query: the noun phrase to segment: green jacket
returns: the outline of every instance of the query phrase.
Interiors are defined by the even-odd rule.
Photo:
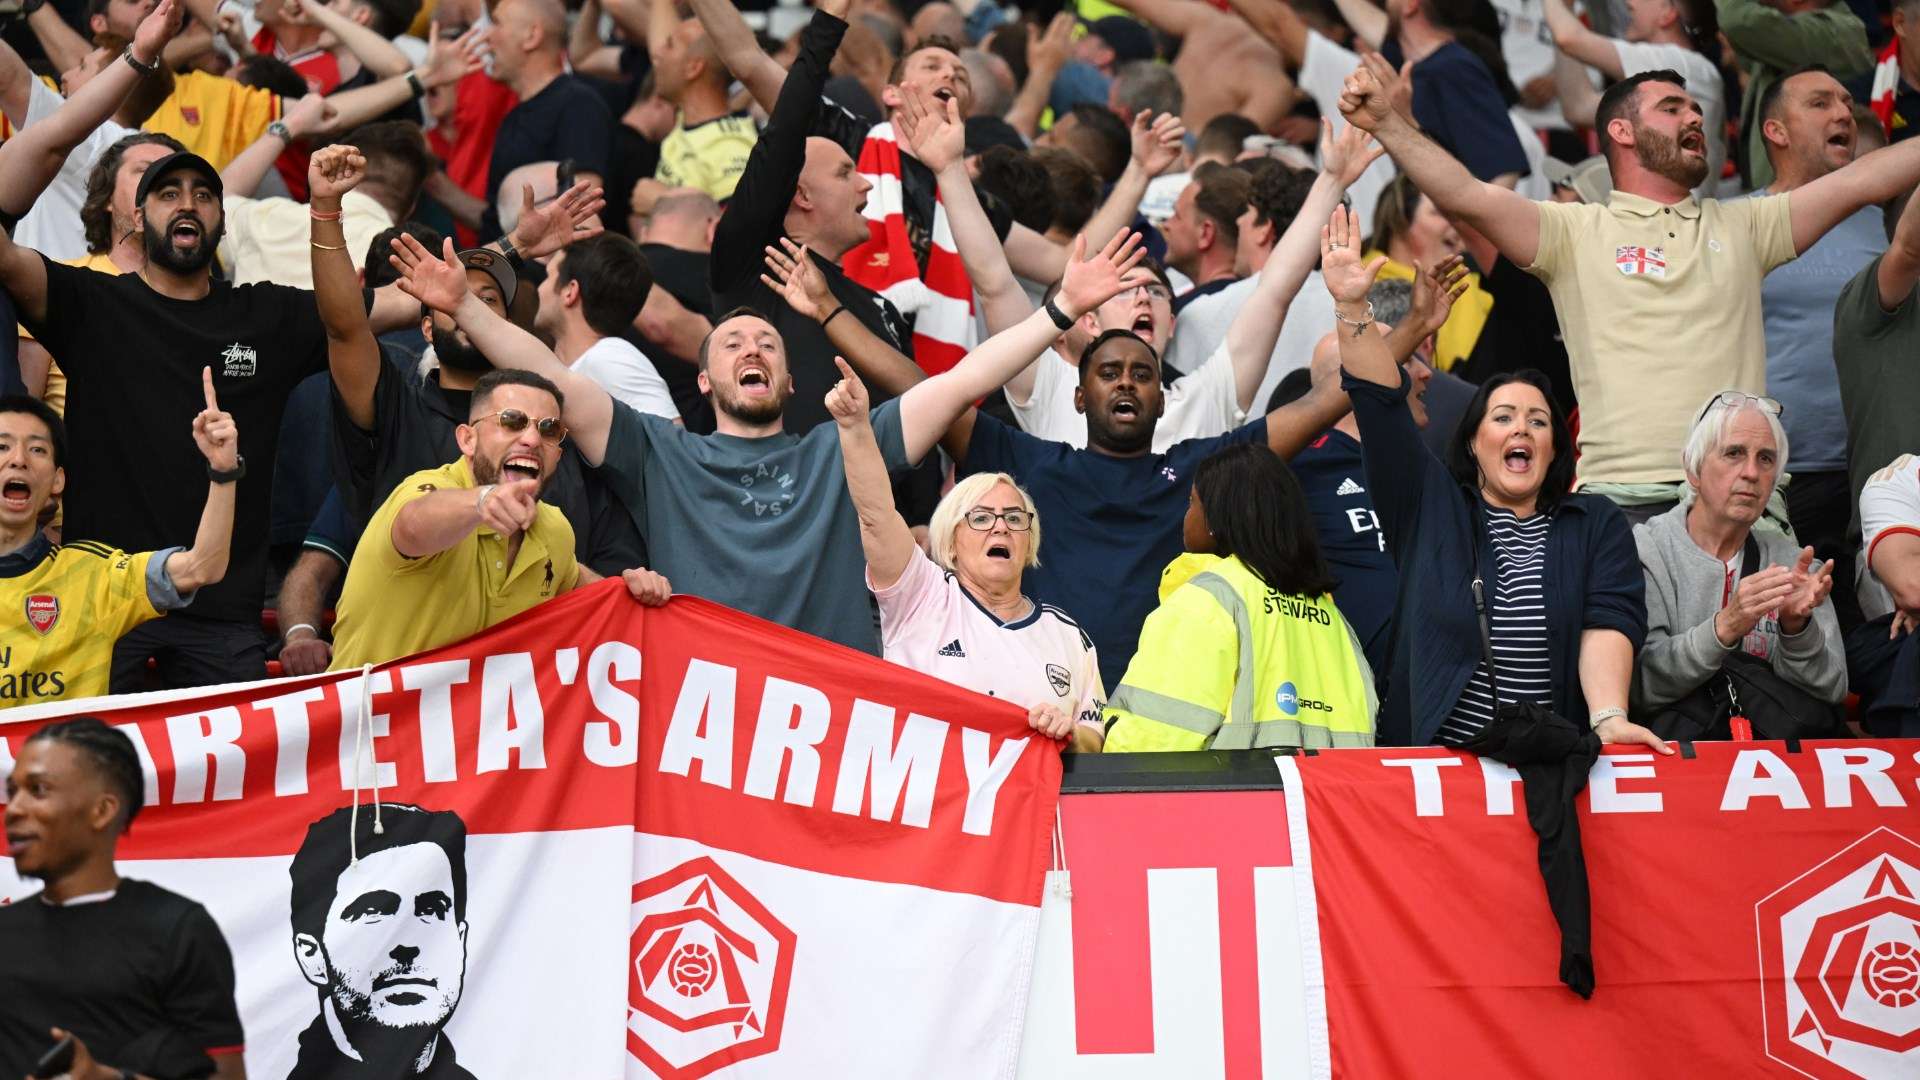
[[[1790,16],[1758,0],[1716,0],[1720,28],[1732,45],[1748,82],[1741,104],[1740,161],[1749,189],[1765,187],[1774,177],[1757,113],[1760,97],[1782,74],[1813,63],[1825,66],[1840,81],[1871,70],[1875,60],[1862,23],[1843,0],[1835,0],[1826,7]]]

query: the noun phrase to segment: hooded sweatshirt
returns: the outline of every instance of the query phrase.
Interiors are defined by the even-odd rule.
[[[1731,567],[1700,547],[1687,532],[1686,518],[1697,494],[1688,488],[1675,508],[1633,528],[1633,534],[1645,574],[1648,633],[1636,667],[1632,701],[1639,707],[1660,707],[1678,700],[1705,683],[1738,648],[1769,664],[1775,674],[1822,700],[1838,704],[1846,693],[1846,666],[1842,640],[1831,600],[1822,601],[1800,634],[1783,634],[1775,612],[1765,616],[1732,650],[1720,644],[1712,621],[1738,583],[1745,549],[1735,554]],[[1760,548],[1760,566],[1794,566],[1801,550],[1792,539],[1769,528],[1752,532]]]

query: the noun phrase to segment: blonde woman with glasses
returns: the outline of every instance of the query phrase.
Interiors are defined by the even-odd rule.
[[[935,508],[929,527],[930,554],[922,551],[894,504],[886,466],[868,418],[870,405],[865,387],[844,361],[837,359],[842,375],[825,402],[838,427],[849,493],[859,517],[867,583],[879,606],[884,659],[1026,708],[1032,728],[1074,750],[1098,751],[1102,744],[1101,715],[1104,695],[1093,643],[1065,612],[1029,599],[1020,589],[1025,569],[1037,564],[1042,526],[1030,496],[1005,473],[981,473],[960,480]]]

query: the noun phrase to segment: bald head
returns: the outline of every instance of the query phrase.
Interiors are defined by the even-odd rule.
[[[491,75],[498,80],[512,85],[524,75],[544,77],[556,71],[562,63],[567,42],[566,12],[559,0],[499,0],[492,11],[493,24],[486,37],[494,58]]]
[[[646,243],[658,244],[684,251],[710,252],[714,228],[722,214],[722,208],[712,197],[703,191],[691,188],[671,189],[657,199],[640,240]]]

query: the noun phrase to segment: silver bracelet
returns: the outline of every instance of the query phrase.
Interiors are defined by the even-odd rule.
[[[1375,322],[1375,312],[1372,301],[1367,301],[1367,308],[1365,316],[1359,320],[1348,319],[1340,313],[1337,304],[1334,309],[1335,320],[1343,325],[1353,327],[1353,336],[1358,337],[1370,326]]]
[[[1590,717],[1590,730],[1595,730],[1607,720],[1615,717],[1626,718],[1627,714],[1624,709],[1617,707],[1610,707],[1593,713]]]
[[[496,485],[492,484],[484,485],[477,489],[478,493],[476,500],[476,512],[483,515],[485,501],[494,489]]]
[[[305,629],[313,633],[315,639],[319,639],[321,636],[317,627],[312,624],[306,623],[297,623],[287,628],[283,632],[283,641],[290,639],[294,631]]]

